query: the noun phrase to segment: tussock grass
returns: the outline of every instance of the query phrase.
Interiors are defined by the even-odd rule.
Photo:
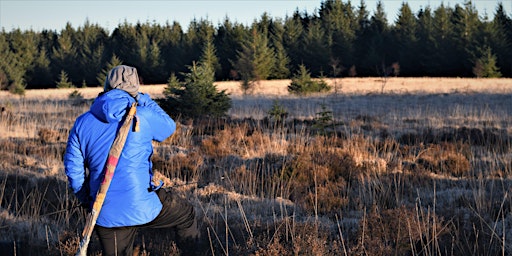
[[[200,214],[203,236],[208,245],[202,249],[206,255],[504,255],[511,254],[512,206],[509,191],[512,176],[510,80],[479,80],[482,86],[498,86],[500,90],[476,90],[474,80],[390,79],[383,93],[371,90],[357,83],[363,80],[342,79],[342,88],[335,94],[316,95],[303,98],[284,94],[276,86],[269,92],[260,87],[253,96],[232,95],[233,105],[228,117],[208,120],[180,120],[176,134],[162,143],[154,143],[154,166],[176,193],[191,200]],[[68,131],[76,117],[87,110],[91,102],[84,90],[85,99],[3,98],[1,104],[4,108],[0,121],[0,250],[17,254],[60,255],[74,255],[85,218],[85,214],[67,187],[62,161]],[[136,239],[137,255],[180,255],[172,231],[141,230]],[[266,115],[276,101],[289,113],[284,120],[276,121]],[[93,237],[90,252],[99,256],[99,242]],[[420,85],[407,90],[398,88],[414,80]],[[326,110],[332,112],[331,120],[318,120]],[[458,81],[450,90],[448,84]],[[428,84],[440,91],[432,91]]]

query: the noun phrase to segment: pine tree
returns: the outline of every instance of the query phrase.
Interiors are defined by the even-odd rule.
[[[415,68],[417,73],[423,76],[435,76],[439,63],[434,62],[433,58],[436,54],[438,44],[435,39],[434,32],[433,15],[431,10],[428,6],[419,12],[418,17],[418,27],[417,32],[418,38],[415,46],[416,52],[416,64]]]
[[[453,40],[454,44],[451,50],[451,57],[456,58],[457,62],[453,64],[457,67],[454,71],[457,75],[464,76],[470,76],[473,65],[472,61],[478,53],[479,49],[481,46],[477,39],[480,22],[478,17],[478,13],[472,3],[469,1],[464,4],[464,7],[456,5],[451,18],[454,33]]]
[[[102,87],[104,85],[106,78],[107,75],[110,70],[119,65],[122,65],[123,63],[114,53],[111,59],[106,65],[106,66],[97,76],[97,78],[98,86]]]
[[[171,75],[168,80],[167,85],[164,89],[163,93],[166,98],[173,98],[177,96],[174,92],[178,92],[183,89],[183,85],[182,84],[174,73],[171,73]]]
[[[216,73],[221,71],[221,67],[219,63],[219,61],[216,54],[216,50],[215,46],[213,42],[213,38],[209,38],[205,43],[203,47],[202,54],[200,58],[200,62],[204,65],[208,66],[211,69]]]
[[[281,22],[274,22],[271,31],[271,44],[275,50],[275,64],[271,72],[270,79],[284,79],[289,77],[290,73],[289,67],[290,63],[290,59],[283,44],[284,27]]]
[[[26,86],[26,82],[25,77],[27,68],[29,64],[27,60],[31,61],[32,58],[29,51],[25,51],[25,47],[30,48],[31,42],[24,37],[20,30],[16,30],[8,34],[2,33],[0,36],[0,57],[3,61],[0,61],[0,70],[4,77],[3,86],[7,87],[12,94],[24,95]]]
[[[184,118],[215,117],[224,116],[231,107],[231,100],[224,90],[219,92],[214,84],[215,78],[215,73],[214,69],[216,61],[215,49],[210,36],[210,40],[205,41],[199,63],[193,62],[192,66],[189,66],[189,72],[184,74],[184,80],[182,83],[173,72],[168,80],[168,84],[164,91],[165,98],[158,102],[170,116],[176,117],[181,116]]]
[[[311,74],[305,65],[300,65],[298,72],[294,76],[288,88],[288,92],[299,95],[305,95],[313,93],[324,92],[329,91],[330,89],[326,82],[321,79],[319,80],[315,80],[311,78]]]
[[[350,69],[354,70],[357,69],[359,74],[365,76],[370,74],[368,67],[368,64],[364,61],[368,58],[366,57],[370,43],[368,40],[370,37],[371,33],[369,29],[370,22],[369,17],[369,13],[366,6],[364,0],[361,0],[357,11],[355,28],[354,53],[354,64]],[[349,77],[351,72],[349,71]]]
[[[168,114],[175,118],[179,116],[186,118],[217,117],[224,116],[231,107],[231,100],[224,90],[219,92],[214,84],[214,73],[208,65],[197,64],[193,63],[189,68],[190,72],[185,74],[185,78],[183,82],[179,82],[175,76],[171,75],[168,86],[165,91],[166,98],[160,101],[160,104]]]
[[[491,40],[493,44],[493,47],[495,54],[501,57],[497,59],[497,66],[501,67],[501,71],[505,77],[512,77],[512,19],[506,13],[503,6],[503,3],[499,2],[497,7],[494,18],[491,24],[492,31],[491,32]]]
[[[308,24],[307,32],[306,30],[303,37],[301,49],[303,61],[302,62],[305,66],[311,67],[311,73],[316,76],[320,76],[323,71],[329,70],[329,63],[331,55],[330,47],[328,45],[325,35],[325,31],[322,27],[319,21],[313,20]]]
[[[62,30],[59,37],[58,37],[56,46],[52,50],[52,55],[53,73],[62,72],[60,71],[64,70],[69,74],[79,73],[74,71],[74,68],[79,65],[76,65],[77,54],[76,49],[73,43],[76,33],[70,23],[67,23],[65,29]]]
[[[356,20],[357,22],[358,23],[354,24],[356,28],[356,36],[359,37],[362,33],[364,31],[368,28],[370,24],[369,17],[369,13],[367,9],[367,7],[364,1],[365,0],[360,0],[360,4],[357,10]]]
[[[386,76],[386,72],[387,66],[393,59],[390,39],[389,30],[386,14],[384,11],[384,7],[382,2],[378,0],[376,10],[370,20],[369,26],[364,35],[363,42],[364,40],[367,53],[363,56],[363,62],[358,70],[367,75],[371,75]]]
[[[134,26],[130,24],[125,21],[123,24],[118,25],[118,27],[112,32],[110,49],[112,49],[112,53],[129,65],[132,65],[140,62],[139,48],[138,39],[139,36]]]
[[[322,3],[319,13],[322,25],[326,33],[327,43],[332,53],[331,59],[343,60],[343,61],[347,66],[353,63],[354,47],[354,41],[356,38],[356,31],[358,23],[353,9],[350,2],[344,3],[340,0],[329,0]],[[338,64],[343,65],[343,62]]]
[[[473,68],[473,74],[479,78],[498,78],[502,76],[497,65],[496,57],[492,52],[491,48],[490,47],[486,47],[482,52],[480,57],[475,61],[475,64]]]
[[[77,51],[76,55],[78,56],[77,62],[78,69],[79,71],[74,78],[73,81],[77,82],[81,80],[86,82],[86,84],[94,84],[96,81],[96,75],[100,72],[103,61],[105,46],[107,42],[108,36],[106,31],[98,25],[92,25],[87,19],[85,24],[77,29],[76,36],[76,47]]]
[[[56,88],[60,88],[58,89],[65,88],[74,88],[74,86],[69,80],[68,74],[63,70],[62,69],[59,76],[59,80],[56,83]]]
[[[444,6],[444,4],[442,4],[434,10],[433,21],[433,34],[435,45],[434,43],[435,48],[434,55],[431,56],[433,66],[435,67],[434,70],[438,76],[453,76],[456,72],[458,65],[457,53],[454,48],[455,47],[453,37],[453,25],[451,21],[452,11],[451,9]]]
[[[250,38],[243,42],[241,50],[237,52],[237,60],[234,64],[242,80],[242,88],[246,93],[252,90],[258,81],[267,79],[270,75],[275,63],[275,55],[273,50],[268,46],[268,39],[265,34],[261,33],[255,28],[253,28],[252,36]]]
[[[160,48],[156,40],[152,40],[147,49],[148,50],[146,62],[141,64],[140,68],[145,71],[141,77],[145,77],[147,83],[158,83],[158,81],[163,81],[165,78],[165,73],[163,72],[163,68]]]
[[[185,61],[186,65],[190,65],[194,61],[198,60],[202,53],[202,49],[204,45],[208,40],[212,38],[215,33],[215,29],[210,21],[202,19],[198,21],[193,20],[189,25],[187,32],[184,36],[184,46],[183,44],[184,53],[183,57]]]
[[[286,49],[291,61],[290,63],[291,71],[292,71],[302,63],[304,59],[302,55],[301,43],[304,31],[304,27],[303,27],[300,15],[297,10],[293,16],[294,17],[289,17],[285,19],[284,24],[283,44]]]
[[[219,58],[219,62],[222,68],[222,70],[218,76],[231,79],[239,79],[240,77],[236,70],[235,64],[237,60],[237,52],[241,50],[241,46],[243,41],[248,35],[248,33],[243,25],[238,23],[233,23],[226,17],[223,23],[219,26],[215,40],[214,39]]]
[[[417,75],[418,70],[417,67],[417,61],[418,63],[417,55],[418,51],[416,51],[415,46],[417,42],[416,33],[417,35],[417,21],[410,8],[407,3],[403,3],[399,11],[399,14],[393,30],[394,34],[394,38],[397,42],[394,51],[397,56],[391,56],[399,62],[402,70],[402,74],[406,76],[412,76]]]
[[[167,24],[163,29],[162,34],[162,40],[160,44],[162,67],[163,71],[169,71],[177,73],[186,71],[185,63],[183,59],[183,46],[182,46],[184,34],[183,30],[180,24],[176,21],[171,25]]]
[[[46,88],[50,87],[53,82],[52,74],[50,66],[51,63],[48,57],[48,53],[44,47],[38,52],[38,53],[35,59],[31,68],[27,70],[27,75],[26,73],[27,81],[27,88]]]

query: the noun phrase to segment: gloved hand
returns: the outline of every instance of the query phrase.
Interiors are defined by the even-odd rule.
[[[139,106],[148,106],[153,104],[155,102],[150,98],[149,94],[139,93],[136,98]]]
[[[77,198],[81,207],[89,211],[91,210],[91,198],[89,194],[89,190],[87,185],[86,187],[85,184],[75,195]]]

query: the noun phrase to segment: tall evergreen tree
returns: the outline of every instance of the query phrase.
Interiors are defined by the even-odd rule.
[[[235,64],[234,64],[242,80],[242,86],[246,92],[250,91],[258,81],[267,79],[270,75],[275,63],[275,53],[269,46],[268,39],[266,35],[262,33],[254,26],[252,32],[252,36],[243,42],[241,50],[237,52],[237,59]]]
[[[273,23],[271,30],[271,38],[270,43],[272,47],[275,51],[275,64],[273,69],[269,78],[274,79],[284,79],[289,77],[290,73],[289,66],[290,62],[290,58],[289,58],[286,50],[283,44],[284,31],[284,27],[283,23],[279,20],[279,21]]]
[[[260,33],[264,34],[268,37],[270,37],[270,31],[273,24],[273,20],[272,19],[267,12],[264,12],[260,17],[260,19],[256,21],[253,22],[253,27],[257,27],[256,28]]]
[[[302,23],[301,16],[297,10],[292,17],[287,17],[284,22],[284,27],[285,29],[283,37],[283,44],[286,49],[291,61],[291,71],[292,71],[298,68],[301,63],[302,65],[303,59],[301,45],[301,41],[303,36],[304,30]]]
[[[132,66],[140,62],[140,52],[139,48],[138,39],[139,35],[137,34],[136,27],[126,21],[124,23],[120,24],[116,27],[112,33],[110,47],[112,51],[112,54],[116,55],[120,59],[126,64]]]
[[[417,42],[417,21],[408,4],[403,2],[393,29],[394,39],[396,42],[393,53],[394,57],[400,64],[401,74],[405,76],[416,76],[420,71],[417,67],[418,60],[417,55],[418,52],[415,47]]]
[[[362,41],[366,43],[361,47],[365,47],[367,52],[363,57],[359,70],[361,74],[370,75],[387,76],[387,67],[393,60],[394,56],[390,56],[392,52],[388,24],[382,1],[378,1],[374,14],[371,16],[368,28],[363,35]]]
[[[329,0],[322,3],[319,13],[322,25],[326,32],[327,43],[331,50],[332,55],[330,58],[343,62],[340,64],[348,66],[353,65],[354,51],[354,42],[356,38],[356,30],[358,27],[358,21],[350,2],[344,3],[340,0]]]
[[[478,16],[478,14],[471,1],[464,2],[464,7],[456,4],[451,17],[451,21],[453,25],[453,40],[454,46],[452,49],[452,54],[450,57],[456,58],[456,60],[454,72],[459,75],[466,76],[471,76],[472,73],[473,61],[478,53],[478,49],[482,46],[477,42],[477,35],[480,23]]]
[[[369,28],[370,26],[369,13],[365,4],[364,0],[361,0],[357,10],[356,19],[357,23],[353,25],[355,26],[354,55],[354,64],[351,68],[353,72],[359,73],[364,76],[369,75],[367,65],[364,61],[368,50],[369,42],[365,40],[369,39],[370,32]]]
[[[202,52],[203,45],[215,34],[215,29],[210,21],[202,19],[198,21],[193,20],[189,25],[187,32],[184,37],[184,46],[183,44],[184,53],[183,57],[185,61],[186,65],[190,65],[194,61],[198,60]]]
[[[186,72],[186,66],[182,56],[183,56],[183,41],[184,33],[180,24],[176,21],[171,25],[167,24],[163,29],[163,36],[161,44],[161,57],[163,68],[163,70],[168,71],[167,73],[174,71],[175,73]]]
[[[0,40],[0,55],[2,59],[0,66],[5,77],[8,89],[13,93],[23,95],[26,87],[26,78],[27,70],[31,68],[37,53],[37,39],[33,31],[22,32],[21,30],[17,29],[4,35]]]
[[[145,72],[143,77],[145,80],[144,82],[152,84],[157,83],[161,81],[165,81],[167,74],[163,69],[163,66],[161,56],[161,51],[158,42],[153,38],[147,48],[146,61],[141,67]]]
[[[74,38],[73,38],[76,34],[75,30],[70,23],[67,23],[65,28],[60,32],[60,36],[58,37],[56,46],[52,50],[52,60],[53,68],[52,73],[56,74],[60,73],[63,69],[67,74],[75,74],[76,64],[77,50],[74,45]]]
[[[228,79],[239,79],[240,77],[237,73],[236,69],[233,65],[237,58],[237,53],[241,48],[242,43],[248,35],[246,28],[241,24],[237,23],[233,23],[226,17],[222,24],[218,28],[217,34],[214,41],[217,51],[219,58],[219,62],[222,68],[222,70],[217,77]]]
[[[367,7],[364,1],[365,0],[360,0],[360,3],[357,9],[356,19],[357,23],[355,25],[354,23],[356,30],[356,35],[357,37],[361,36],[362,32],[367,29],[368,29],[370,24],[369,17],[369,13],[367,9]]]
[[[107,75],[110,70],[119,65],[122,65],[123,63],[114,53],[110,60],[106,65],[101,71],[101,72],[97,74],[97,83],[100,87],[104,86],[104,85],[106,78]]]
[[[512,77],[512,19],[506,13],[503,6],[503,3],[499,2],[494,17],[494,18],[491,24],[492,28],[491,34],[491,38],[492,44],[497,56],[497,64],[501,69],[502,74],[506,77]]]
[[[25,73],[20,64],[16,55],[11,51],[7,35],[4,30],[0,35],[0,57],[3,61],[0,61],[1,90],[8,89],[14,87],[20,87],[25,88],[24,75]]]
[[[35,58],[31,68],[28,69],[26,74],[27,80],[27,89],[36,89],[48,88],[52,87],[54,82],[52,79],[52,74],[50,66],[51,63],[48,57],[48,52],[43,46]]]
[[[433,32],[436,48],[435,55],[431,56],[434,67],[434,72],[443,76],[452,76],[455,74],[458,67],[458,58],[454,48],[455,47],[453,29],[453,25],[451,21],[452,9],[442,4],[434,10],[433,21]]]
[[[213,38],[209,38],[205,43],[203,47],[202,54],[200,58],[200,63],[202,63],[202,65],[208,66],[214,73],[219,72],[220,72],[221,68],[216,54],[216,50],[215,46],[213,42]]]
[[[437,55],[438,43],[434,36],[434,31],[433,16],[432,11],[428,5],[425,9],[421,10],[418,14],[417,42],[415,46],[416,59],[416,63],[415,68],[418,75],[425,76],[435,76],[437,71],[438,63],[435,63],[433,56]]]
[[[311,73],[315,76],[318,76],[325,72],[329,70],[329,62],[332,55],[325,36],[325,31],[318,20],[312,20],[308,26],[303,38],[301,48],[302,63],[306,66],[310,68]]]
[[[76,33],[77,34],[76,38],[78,62],[79,66],[78,71],[74,76],[72,80],[76,83],[79,81],[85,81],[85,83],[91,85],[96,82],[96,74],[101,71],[101,66],[104,61],[103,59],[104,53],[104,47],[107,41],[108,36],[106,31],[98,25],[93,25],[87,19],[83,27],[79,27]]]

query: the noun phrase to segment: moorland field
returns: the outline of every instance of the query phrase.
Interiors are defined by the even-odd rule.
[[[242,94],[237,82],[218,82],[217,87],[231,94],[232,107],[225,118],[193,120],[176,120],[179,124],[176,134],[162,143],[154,143],[153,165],[176,193],[191,200],[200,215],[204,245],[200,248],[202,255],[508,255],[512,254],[512,139],[512,79],[412,78],[347,78],[327,81],[332,87],[331,92],[300,97],[287,94],[288,80],[262,81],[251,94]],[[99,88],[28,90],[22,98],[4,91],[0,94],[0,255],[75,255],[86,215],[68,188],[62,161],[68,133],[76,117],[88,110],[93,99],[100,92]],[[135,243],[137,255],[181,255],[171,231],[139,231]],[[164,85],[145,85],[140,89],[156,98],[163,96]],[[97,239],[94,234],[89,250],[92,255],[101,255]],[[81,97],[68,97],[76,90]]]

